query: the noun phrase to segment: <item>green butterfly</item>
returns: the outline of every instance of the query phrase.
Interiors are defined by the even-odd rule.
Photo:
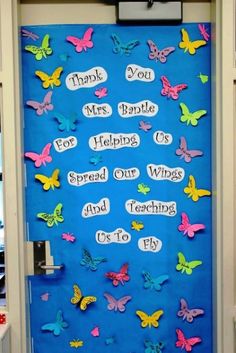
[[[63,222],[64,220],[63,215],[62,217],[61,212],[63,205],[60,203],[58,203],[54,210],[53,214],[42,213],[38,213],[37,216],[37,217],[42,219],[47,222],[47,226],[50,227],[51,227],[54,225],[58,225],[58,222]]]
[[[203,84],[207,83],[209,78],[208,79],[208,75],[205,75],[201,73],[200,72],[199,76],[196,77],[200,78],[202,84],[203,82]]]
[[[180,119],[182,123],[186,122],[188,126],[190,124],[193,126],[197,126],[198,124],[198,119],[199,119],[208,112],[205,110],[199,110],[192,113],[190,112],[188,108],[184,103],[180,103],[181,111],[182,109],[182,114],[183,114]]]
[[[145,195],[150,192],[150,188],[146,185],[142,183],[141,183],[139,184],[138,185],[138,192],[139,192]]]
[[[41,60],[43,58],[47,58],[47,56],[52,54],[52,48],[49,47],[49,36],[47,33],[43,38],[41,46],[31,45],[27,45],[25,46],[25,50],[30,52],[35,55],[35,59],[37,60]]]
[[[192,274],[192,270],[196,267],[202,264],[202,261],[197,260],[189,262],[187,262],[183,253],[181,252],[179,252],[178,255],[178,262],[179,262],[176,266],[176,270],[179,271],[181,271],[181,273],[185,273],[184,272],[188,275],[190,275]]]

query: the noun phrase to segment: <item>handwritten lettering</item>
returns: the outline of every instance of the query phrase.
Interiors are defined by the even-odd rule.
[[[95,204],[93,203],[86,203],[83,208],[82,211],[82,217],[86,218],[95,216],[100,215],[105,215],[109,213],[110,211],[110,202],[108,198],[102,198],[99,202]]]
[[[83,106],[82,111],[85,117],[86,116],[87,118],[100,117],[105,118],[111,116],[112,114],[112,108],[109,104],[103,103],[105,104],[88,103]]]
[[[106,167],[102,167],[100,170],[96,171],[90,171],[83,173],[77,173],[73,171],[70,171],[67,176],[68,183],[71,185],[79,187],[89,183],[106,182],[108,179],[108,170]]]
[[[56,151],[60,153],[72,148],[73,148],[77,146],[77,138],[74,136],[68,136],[70,137],[62,138],[58,138],[53,141],[53,144]]]
[[[157,105],[149,100],[144,100],[139,102],[131,104],[132,103],[124,102],[120,102],[118,105],[118,112],[120,116],[124,118],[128,118],[138,116],[144,116],[151,117],[155,116],[158,112],[159,108],[158,105]]]
[[[173,168],[169,168],[168,166],[164,165],[147,164],[147,172],[149,177],[154,180],[168,180],[174,182],[178,182],[182,181],[185,175],[185,173],[184,169],[179,167]]]
[[[153,236],[149,236],[149,237],[140,238],[138,241],[138,246],[140,250],[147,252],[147,251],[152,252],[158,252],[161,250],[162,246],[162,241],[159,239]]]
[[[138,134],[135,133],[131,134],[127,134],[119,133],[115,134],[107,132],[105,132],[98,135],[92,136],[89,139],[89,146],[92,150],[96,151],[100,151],[109,149],[113,149],[113,150],[122,148],[127,147],[134,147],[132,148],[138,147],[140,143],[140,139]]]
[[[125,244],[129,242],[131,239],[131,235],[122,228],[119,228],[112,232],[106,232],[102,230],[99,230],[97,231],[95,236],[97,243],[104,245],[110,244],[113,243]]]
[[[163,132],[164,131],[155,131],[153,135],[153,139],[156,144],[163,145],[167,145],[171,144],[173,139],[171,134]]]
[[[133,180],[138,178],[140,174],[139,169],[135,167],[133,168],[124,169],[120,168],[115,168],[113,172],[113,177],[117,180]]]
[[[134,64],[129,64],[126,68],[125,76],[128,81],[132,81],[139,80],[145,82],[151,82],[155,79],[155,75],[154,71],[150,68],[144,68],[138,65]]]
[[[176,203],[177,202],[172,201],[166,202],[155,200],[150,200],[143,203],[133,199],[128,199],[125,204],[125,207],[128,213],[138,215],[160,215],[171,216],[175,216],[177,212]]]
[[[104,68],[100,67],[94,67],[85,72],[72,72],[68,74],[65,81],[66,85],[69,90],[76,90],[82,88],[88,88],[93,87],[97,85],[106,81],[108,76],[107,73]]]

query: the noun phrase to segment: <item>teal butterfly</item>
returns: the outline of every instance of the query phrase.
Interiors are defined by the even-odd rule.
[[[159,291],[162,289],[161,285],[170,278],[169,277],[168,275],[163,275],[156,277],[158,278],[153,278],[149,272],[145,271],[142,272],[142,273],[144,277],[145,282],[144,283],[144,288],[147,289],[156,289],[154,290]]]
[[[65,131],[69,132],[70,130],[75,131],[76,129],[76,125],[77,117],[75,113],[69,116],[65,116],[59,113],[55,113],[54,115],[57,120],[59,124],[58,129],[61,131]]]
[[[60,309],[57,313],[56,317],[56,321],[52,323],[48,323],[43,325],[41,328],[42,331],[47,331],[52,332],[55,336],[59,336],[62,330],[63,330],[69,326],[67,322],[63,321],[62,311]]]
[[[145,340],[144,342],[145,348],[146,346],[145,353],[162,353],[162,349],[164,348],[164,343],[162,342],[154,343],[149,340]]]
[[[120,53],[121,55],[124,54],[127,56],[128,56],[131,54],[131,50],[136,46],[140,44],[141,43],[137,40],[133,40],[127,43],[122,43],[121,39],[115,34],[113,33],[111,36],[112,39],[114,43],[115,47],[113,48],[113,52],[116,54]]]
[[[198,125],[198,121],[201,117],[207,113],[207,111],[205,110],[199,110],[192,113],[190,112],[188,108],[184,103],[180,103],[180,105],[182,112],[182,117],[181,115],[180,121],[184,123],[186,122],[187,125],[191,124],[192,126],[196,126]]]
[[[192,270],[198,266],[202,264],[202,261],[196,260],[188,262],[187,262],[185,257],[183,253],[181,252],[179,252],[178,255],[178,262],[179,262],[176,266],[176,270],[179,271],[181,271],[181,273],[187,273],[185,274],[190,275],[192,274]]]
[[[96,271],[97,269],[97,267],[100,263],[108,261],[105,259],[107,258],[101,257],[93,258],[87,249],[83,249],[82,259],[80,263],[83,267],[84,266],[93,271]]]
[[[61,212],[63,205],[60,203],[58,203],[54,210],[53,214],[42,213],[38,213],[37,216],[37,217],[42,219],[47,222],[47,226],[50,227],[51,227],[55,224],[57,226],[59,221],[60,223],[64,221],[64,219],[61,213]]]
[[[146,185],[144,183],[140,183],[139,185],[138,183],[138,192],[141,193],[145,195],[150,192],[150,188]]]
[[[50,35],[46,34],[43,39],[41,45],[42,46],[31,45],[27,45],[25,46],[25,50],[30,52],[35,55],[35,59],[39,61],[40,60],[43,58],[47,58],[47,56],[52,54],[53,52],[52,48],[49,47],[49,36]]]

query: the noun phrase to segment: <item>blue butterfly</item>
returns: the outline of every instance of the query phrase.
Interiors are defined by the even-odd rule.
[[[102,156],[98,154],[97,155],[93,155],[89,160],[90,163],[96,165],[101,162],[102,162]]]
[[[159,291],[162,289],[161,284],[162,284],[169,279],[169,276],[167,275],[162,275],[156,278],[153,278],[149,272],[145,271],[142,272],[142,273],[144,277],[145,282],[144,284],[144,288],[149,289],[156,289],[154,290]]]
[[[55,336],[59,336],[62,330],[63,330],[68,327],[68,323],[64,321],[63,320],[62,311],[60,310],[58,310],[56,317],[56,322],[46,324],[41,327],[41,330],[45,331],[49,331],[53,333]]]
[[[120,38],[115,34],[113,33],[111,36],[112,39],[114,43],[115,47],[113,48],[113,52],[116,54],[120,53],[121,55],[124,54],[127,56],[128,56],[131,54],[131,50],[136,46],[140,44],[141,43],[137,40],[134,40],[129,42],[125,44],[121,42]]]
[[[77,118],[76,114],[73,114],[69,116],[65,116],[61,114],[56,112],[57,113],[54,113],[55,118],[57,119],[59,124],[58,128],[60,131],[64,131],[65,129],[68,133],[70,130],[75,131],[76,129],[76,124]]]
[[[107,261],[106,258],[101,257],[93,258],[87,249],[83,249],[82,259],[80,263],[83,267],[84,266],[93,271],[95,271],[97,270],[97,266],[102,262],[106,262]]]
[[[162,349],[164,348],[164,343],[162,342],[154,343],[148,340],[145,340],[144,344],[146,348],[145,351],[145,353],[162,353]]]

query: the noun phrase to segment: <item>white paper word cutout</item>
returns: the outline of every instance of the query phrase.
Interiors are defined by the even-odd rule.
[[[144,237],[139,239],[138,242],[138,246],[140,250],[147,252],[147,251],[152,252],[158,252],[161,250],[162,246],[162,241],[159,239],[153,236],[148,236],[150,237]]]
[[[178,182],[182,181],[185,175],[185,172],[183,168],[179,167],[171,168],[165,165],[161,165],[149,164],[147,166],[147,171],[148,175],[151,179],[159,181],[162,180],[168,180],[174,182]]]
[[[82,112],[85,117],[90,118],[99,117],[104,118],[108,117],[112,115],[112,108],[109,104],[105,103],[101,104],[93,103],[86,103],[82,108]]]
[[[128,199],[125,204],[125,207],[128,213],[138,215],[158,215],[171,216],[175,216],[177,212],[176,203],[177,202],[172,201],[166,202],[155,200],[150,200],[143,203],[133,199]]]
[[[58,138],[53,141],[53,144],[56,151],[60,153],[72,148],[73,148],[77,146],[77,138],[74,136],[68,136],[70,137],[62,138]]]
[[[168,145],[172,143],[173,139],[172,135],[170,133],[166,133],[162,131],[155,131],[153,135],[153,139],[156,144],[163,145]]]
[[[129,64],[126,68],[125,76],[128,81],[132,81],[139,80],[145,82],[151,82],[155,79],[155,75],[154,70],[153,70],[150,68],[145,68],[135,64]]]
[[[86,218],[101,215],[105,215],[109,213],[110,211],[110,202],[108,198],[103,198],[97,203],[87,203],[83,206],[82,213],[82,217]]]
[[[144,101],[136,102],[137,103],[120,102],[118,105],[118,111],[119,115],[123,118],[128,118],[138,116],[142,116],[151,117],[155,116],[158,112],[159,108],[158,105],[157,105],[149,100],[142,100]]]
[[[89,183],[107,182],[106,181],[108,180],[108,170],[106,167],[102,167],[100,170],[94,171],[90,171],[83,173],[79,173],[72,171],[68,172],[67,177],[68,183],[71,185],[79,187]]]
[[[92,68],[87,71],[83,72],[72,72],[68,74],[65,81],[66,85],[69,90],[76,90],[82,88],[90,88],[102,83],[106,81],[108,77],[107,73],[104,68],[98,66]]]
[[[92,135],[89,139],[89,146],[92,150],[96,151],[100,151],[110,149],[114,150],[126,147],[134,148],[139,146],[140,142],[140,138],[138,134],[134,133],[128,134],[121,133],[117,133],[103,132],[103,133],[93,136]]]
[[[102,230],[98,230],[95,235],[97,243],[105,245],[113,243],[125,244],[129,242],[131,239],[131,235],[122,228],[118,228],[112,232],[106,232]]]

